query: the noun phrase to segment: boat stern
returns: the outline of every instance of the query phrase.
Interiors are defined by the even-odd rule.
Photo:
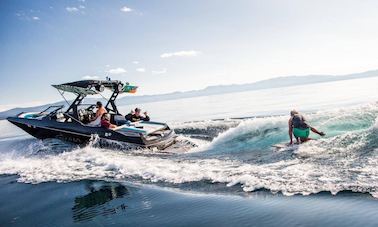
[[[172,145],[176,142],[177,135],[175,134],[174,130],[170,129],[167,125],[166,128],[147,134],[142,136],[142,140],[144,141],[146,147],[154,148],[155,147],[160,150],[163,150]]]

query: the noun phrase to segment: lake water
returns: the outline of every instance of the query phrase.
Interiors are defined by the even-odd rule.
[[[261,115],[288,114],[288,110],[295,109],[303,111],[311,111],[331,109],[365,103],[374,102],[378,100],[378,76],[377,78],[350,80],[289,87],[251,91],[193,98],[141,104],[141,108],[148,111],[156,120],[169,121],[185,121],[211,119],[233,117],[243,117]],[[136,107],[133,105],[131,106],[124,106],[120,108],[125,113]]]
[[[168,226],[184,225],[219,226],[374,226],[378,225],[378,131],[378,78],[370,78],[236,93],[141,104],[141,108],[149,112],[153,120],[166,121],[174,128],[179,137],[179,145],[189,141],[198,146],[188,149],[169,149],[163,152],[144,150],[119,150],[98,147],[95,142],[81,147],[56,140],[38,141],[5,121],[0,121],[0,226],[70,226],[74,225],[93,226],[115,225]],[[271,145],[288,141],[287,130],[288,113],[292,108],[304,112],[310,124],[328,134],[323,138],[313,137],[317,139],[292,150],[274,150]],[[135,106],[121,106],[121,111],[126,112]]]

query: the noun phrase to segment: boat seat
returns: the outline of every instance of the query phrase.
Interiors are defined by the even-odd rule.
[[[101,118],[99,117],[97,118],[95,118],[97,119],[87,124],[86,125],[86,126],[95,127],[100,127],[101,125]]]
[[[59,122],[65,122],[66,118],[65,120],[65,117],[63,113],[57,113],[56,116],[56,121]]]
[[[127,121],[123,115],[113,115],[113,120],[115,125],[116,124],[118,126],[122,125],[127,124],[128,121]]]

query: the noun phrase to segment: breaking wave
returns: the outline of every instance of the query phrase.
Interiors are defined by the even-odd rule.
[[[189,140],[199,146],[180,153],[173,149],[158,153],[148,150],[118,150],[97,147],[93,144],[82,147],[53,140],[43,142],[29,137],[12,137],[8,140],[0,142],[0,174],[18,174],[20,182],[35,183],[50,181],[64,182],[88,179],[103,179],[160,184],[176,186],[193,184],[194,189],[201,181],[205,186],[217,183],[233,188],[241,188],[245,191],[254,191],[260,189],[268,189],[274,193],[281,192],[286,195],[300,194],[305,195],[326,191],[334,194],[346,190],[368,193],[378,198],[378,104],[373,104],[360,107],[323,111],[307,114],[308,121],[314,126],[326,132],[327,136],[307,143],[293,149],[274,150],[271,145],[287,141],[287,116],[275,116],[236,120],[230,119],[224,120],[175,123],[173,126],[183,141]]]

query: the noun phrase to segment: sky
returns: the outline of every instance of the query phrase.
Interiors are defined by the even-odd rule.
[[[336,0],[330,1],[282,0],[237,0],[233,1],[215,0],[81,0],[58,1],[36,0],[0,0],[0,110],[18,106],[31,106],[61,100],[60,95],[49,85],[90,78],[104,79],[106,76],[140,86],[138,94],[154,94],[201,89],[211,85],[248,83],[279,76],[316,74],[339,75],[378,69],[378,0]]]

